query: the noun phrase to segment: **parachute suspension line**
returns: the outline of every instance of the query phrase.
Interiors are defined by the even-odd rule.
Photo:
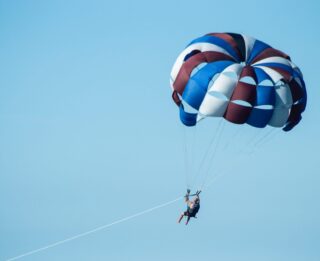
[[[243,133],[248,133],[248,138],[246,137],[242,137],[237,140],[241,141],[240,143],[239,141],[240,147],[240,149],[235,150],[236,154],[235,157],[238,157],[239,155],[244,153],[251,154],[254,149],[253,150],[253,146],[260,137],[262,132],[262,135],[266,135],[264,131],[257,131],[257,129],[253,128],[249,128],[251,129],[246,132]],[[254,132],[252,134],[248,132]],[[244,127],[243,129],[245,129]]]
[[[221,151],[221,153],[228,153],[228,155],[232,158],[237,157],[239,153],[240,153],[243,151],[243,147],[244,147],[242,144],[243,138],[243,134],[247,133],[246,132],[246,127],[242,125],[238,125],[240,126],[237,126],[236,131],[233,133],[224,146],[224,147]],[[229,148],[229,152],[228,150]]]
[[[192,127],[192,128],[181,125],[182,130],[183,134],[183,147],[184,153],[183,151],[184,157],[184,172],[186,187],[191,189],[192,187],[192,183],[190,182],[195,169],[194,165],[194,161],[195,155],[194,157],[195,152],[194,151],[196,135],[196,126]]]
[[[193,176],[194,171],[195,167],[194,164],[195,160],[195,152],[194,148],[196,143],[196,133],[197,129],[196,126],[192,128],[188,127],[182,126],[183,130],[184,142],[183,140],[184,146],[184,153],[185,169],[185,173],[186,187],[192,189],[192,185],[194,184],[190,182],[190,181]]]
[[[269,138],[273,136],[274,136],[274,134],[278,132],[278,134],[280,129],[273,128],[271,129],[262,137],[256,142],[253,145],[255,150],[255,148],[260,148],[261,146],[262,145],[266,143],[265,141],[268,141],[268,136]]]
[[[283,133],[279,130],[281,129],[277,130],[276,130],[271,133],[268,137],[259,144],[257,146],[259,147],[264,146],[264,145],[272,140],[277,136],[278,136],[279,133]]]
[[[211,187],[211,185],[215,183],[218,179],[227,174],[235,168],[239,162],[243,162],[244,159],[242,158],[247,158],[253,155],[254,154],[246,154],[244,153],[245,149],[242,149],[242,150],[234,159],[230,165],[229,163],[229,168],[225,169],[221,171],[210,180],[205,187],[205,188],[202,189],[202,191],[207,189],[207,188]]]
[[[183,137],[184,155],[184,161],[185,171],[184,169],[185,175],[184,174],[185,178],[186,187],[189,187],[190,185],[189,171],[188,160],[188,149],[187,142],[188,140],[187,135],[187,131],[185,127],[184,126],[180,127],[183,129]]]
[[[183,198],[181,195],[180,197],[150,208],[129,216],[120,219],[111,223],[103,225],[93,229],[73,236],[56,242],[50,244],[42,247],[25,253],[8,259],[4,261],[11,261],[20,259],[37,253],[46,250],[63,244],[80,238],[84,237],[102,230],[104,230],[110,227],[129,220],[143,215],[164,207],[168,206],[182,199]]]
[[[237,164],[237,163],[241,162],[242,157],[243,158],[252,156],[252,154],[248,155],[244,154],[238,154],[238,157],[234,158],[233,162],[230,164],[228,169],[225,169],[221,171],[210,180],[202,190],[202,191],[206,190],[213,185],[216,181],[222,177],[227,174],[234,169]]]
[[[198,179],[201,174],[202,169],[205,164],[206,160],[208,157],[210,152],[216,141],[217,136],[223,122],[223,119],[220,119],[218,125],[214,134],[212,137],[211,141],[210,141],[208,146],[202,158],[201,159],[200,164],[198,168],[194,177],[193,176],[192,184],[196,184],[195,183]]]
[[[220,128],[217,132],[216,138],[217,136],[215,147],[214,145],[213,151],[210,158],[209,163],[205,172],[204,178],[200,188],[201,191],[203,187],[207,180],[209,176],[210,171],[213,165],[213,163],[215,159],[216,154],[220,144],[221,136],[222,135],[225,123],[224,120],[220,126]]]
[[[195,174],[196,169],[195,165],[196,151],[196,145],[197,129],[197,125],[196,124],[192,129],[191,147],[190,150],[190,171],[191,173],[190,178],[192,178]],[[193,185],[193,184],[194,183],[190,184]]]
[[[276,133],[282,129],[276,128],[271,128],[271,129],[259,132],[256,132],[256,134],[254,136],[247,144],[248,151],[247,152],[248,154],[252,154],[259,148],[263,145]]]
[[[252,139],[253,141],[258,137],[256,137],[259,132],[254,132],[253,139],[249,134],[249,140],[247,141],[242,137],[245,132],[246,127],[241,125],[241,128],[237,128],[235,132],[228,141],[227,145],[224,146],[224,152],[230,144],[240,144],[240,142],[235,142],[235,141],[237,137],[239,141],[243,139],[243,142],[241,142],[240,149],[237,151],[236,149],[233,153],[235,155],[230,157],[235,160],[232,161],[235,162],[238,158],[246,156],[245,152],[246,152],[248,146],[251,146],[249,145],[245,145],[252,143]],[[227,169],[223,168],[222,171],[220,168],[213,176],[212,174],[212,178],[209,183],[209,184],[214,183],[216,180],[225,175],[227,172],[232,170],[235,164],[233,163],[234,164],[229,164]],[[207,180],[206,180],[203,187],[205,186],[207,187],[211,185],[206,186],[206,184]]]
[[[234,144],[234,142],[236,139],[237,138],[241,136],[240,134],[241,134],[244,128],[241,126],[240,128],[240,125],[238,129],[237,127],[236,130],[231,137],[227,142],[222,150],[223,151],[227,151],[230,145],[230,144]]]
[[[245,149],[241,149],[243,150],[238,154],[238,156],[234,158],[233,162],[229,166],[229,168],[222,171],[220,171],[220,173],[212,178],[202,190],[202,191],[206,190],[214,184],[218,179],[227,174],[238,164],[236,163],[242,162],[242,156],[243,158],[247,157],[251,157],[253,154],[253,152],[256,152],[260,150],[262,146],[263,145],[267,142],[269,142],[276,137],[279,131],[278,130],[276,131],[269,131],[266,135],[265,133],[264,137],[269,137],[269,139],[268,140],[264,142],[262,140],[261,144],[259,141],[260,146],[258,147],[259,146],[254,147],[252,152],[247,154],[244,154]],[[269,134],[272,133],[273,135]]]
[[[261,138],[259,137],[265,135],[264,131],[257,131],[257,130],[253,128],[253,132],[254,130],[255,132],[247,143],[246,142],[247,146],[246,146],[250,152],[251,150],[252,152],[252,149],[257,140],[258,140]]]

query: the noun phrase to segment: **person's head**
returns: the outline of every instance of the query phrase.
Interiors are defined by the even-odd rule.
[[[197,196],[194,200],[194,203],[199,203],[200,201],[200,200]]]

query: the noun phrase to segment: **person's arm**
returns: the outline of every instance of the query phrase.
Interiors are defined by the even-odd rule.
[[[188,195],[191,196],[198,196],[199,197],[200,192],[201,194],[201,190],[199,190],[194,194]]]
[[[187,192],[185,196],[185,202],[188,203],[189,201],[190,191],[191,193],[190,189],[187,189]]]

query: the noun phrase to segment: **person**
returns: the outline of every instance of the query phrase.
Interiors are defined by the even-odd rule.
[[[187,217],[186,224],[185,222],[186,226],[189,222],[191,217],[196,218],[196,216],[200,208],[200,199],[199,195],[201,192],[202,191],[197,191],[195,194],[191,195],[190,194],[190,188],[189,190],[188,188],[187,193],[185,196],[185,201],[187,205],[187,210],[181,214],[181,215],[178,220],[178,222],[179,224],[185,215]],[[194,197],[191,201],[190,198],[191,196],[195,196]]]

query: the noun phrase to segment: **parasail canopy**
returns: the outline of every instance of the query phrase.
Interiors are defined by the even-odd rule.
[[[245,35],[232,33],[211,33],[194,40],[184,49],[178,57],[171,71],[171,86],[173,91],[172,96],[174,101],[179,107],[181,122],[187,126],[195,126],[199,120],[208,117],[222,117],[228,121],[237,124],[242,124],[246,123],[254,127],[263,128],[267,126],[280,127],[285,131],[289,131],[300,122],[302,113],[306,108],[307,97],[305,85],[302,74],[298,67],[293,63],[288,55],[276,49],[261,41]]]

